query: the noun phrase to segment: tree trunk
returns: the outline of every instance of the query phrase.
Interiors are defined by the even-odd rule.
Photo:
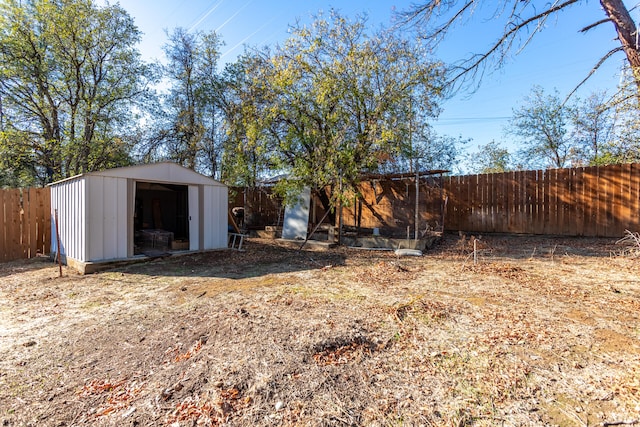
[[[329,212],[328,217],[331,224],[335,224],[336,220],[336,215],[335,211],[332,207],[330,200],[330,196],[327,192],[328,188],[325,187],[318,190],[317,193],[322,204],[324,210]],[[332,187],[329,191],[333,191]]]
[[[622,0],[599,0],[607,16],[613,23],[616,29],[620,42],[628,60],[634,75],[634,79],[640,94],[640,50],[638,46],[638,30],[635,24]]]

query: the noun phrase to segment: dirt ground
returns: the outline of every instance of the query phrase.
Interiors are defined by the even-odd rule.
[[[442,243],[423,257],[396,257],[393,253],[340,248],[324,251],[296,251],[267,240],[249,239],[245,252],[227,251],[170,257],[81,277],[67,268],[59,279],[57,266],[43,258],[0,265],[0,426],[191,426],[196,425],[277,426],[398,426],[587,426],[640,425],[640,260],[626,254],[610,239],[594,239],[490,236],[479,240],[477,265],[473,263],[470,239],[446,235]]]

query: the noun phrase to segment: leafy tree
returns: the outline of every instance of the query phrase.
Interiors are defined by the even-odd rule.
[[[567,165],[572,148],[572,144],[569,137],[567,128],[570,115],[570,110],[561,100],[557,91],[550,95],[545,94],[541,87],[536,86],[525,99],[523,105],[513,110],[513,116],[508,126],[508,132],[522,140],[523,147],[520,151],[523,163],[533,166],[543,166],[561,168]]]
[[[272,106],[272,94],[268,92],[268,85],[265,85],[265,72],[269,69],[268,54],[252,54],[246,53],[235,62],[227,65],[222,74],[221,80],[220,105],[224,115],[227,128],[227,134],[223,142],[222,181],[235,185],[255,188],[268,174],[278,173],[271,159],[276,148],[273,143],[278,134],[278,130],[268,118],[268,112]]]
[[[382,172],[394,173],[398,172],[436,170],[445,170],[450,171],[456,168],[460,159],[461,152],[461,148],[471,140],[460,137],[455,137],[447,135],[439,135],[428,123],[422,123],[417,128],[412,130],[408,136],[410,142],[403,144],[404,148],[399,155],[392,158],[388,165],[381,165],[385,168]]]
[[[477,81],[486,70],[502,65],[509,57],[512,52],[519,52],[540,32],[545,28],[548,20],[558,16],[572,7],[588,7],[596,4],[581,0],[566,0],[541,4],[532,0],[505,0],[491,4],[490,21],[493,25],[503,25],[503,29],[497,39],[483,52],[471,55],[452,68],[449,80],[453,85],[459,85],[467,81]],[[478,0],[424,0],[416,3],[407,11],[402,14],[403,22],[416,24],[422,31],[423,37],[436,42],[455,29],[457,24],[472,16],[481,7],[486,6],[486,2]],[[632,74],[636,85],[636,93],[640,93],[640,46],[637,42],[638,29],[630,14],[628,9],[622,0],[599,0],[600,5],[604,14],[602,19],[579,30],[585,32],[603,24],[612,23],[620,45],[608,52],[604,52],[600,60],[595,64],[589,75],[593,74],[604,62],[618,52],[624,52],[632,70]]]
[[[597,159],[599,164],[626,163],[640,161],[640,107],[637,100],[633,76],[629,74],[624,74],[618,92],[605,104],[608,108],[613,117],[613,134],[611,138],[602,150],[602,155]]]
[[[123,128],[132,117],[131,108],[145,93],[149,69],[141,60],[135,45],[139,40],[139,32],[130,16],[119,6],[98,7],[90,0],[3,0],[0,4],[0,61],[4,65],[0,71],[0,93],[3,105],[3,124],[0,152],[5,160],[10,158],[21,159],[16,165],[22,170],[17,175],[33,174],[37,183],[42,184],[71,175],[128,163],[130,146],[118,138],[117,129]]]
[[[493,140],[485,145],[478,146],[479,150],[469,156],[469,162],[470,170],[476,173],[482,174],[491,173],[497,173],[506,172],[512,169],[511,165],[512,161],[509,151],[494,140]]]
[[[585,101],[576,100],[574,106],[571,110],[571,120],[573,127],[571,138],[575,145],[572,162],[575,165],[582,163],[585,164],[600,164],[604,161],[606,157],[607,148],[611,143],[614,137],[614,120],[612,108],[608,101],[606,93],[600,92],[591,94]]]
[[[161,95],[161,106],[154,116],[153,127],[143,155],[148,159],[170,159],[190,168],[214,177],[218,175],[224,132],[222,111],[219,107],[220,87],[220,77],[217,71],[222,41],[215,32],[206,33],[202,32],[191,33],[183,28],[176,28],[169,36],[169,42],[164,48],[168,61],[163,74],[169,85],[167,92]]]
[[[260,101],[244,107],[245,111],[258,107],[260,113],[245,115],[251,120],[260,117],[250,128],[251,139],[262,148],[254,150],[268,155],[272,169],[287,172],[287,177],[279,182],[277,189],[286,199],[293,198],[304,185],[319,190],[332,185],[334,198],[329,204],[334,206],[365,171],[376,171],[383,164],[403,151],[408,141],[409,124],[437,114],[441,87],[442,66],[426,59],[429,53],[421,46],[402,38],[399,33],[382,29],[371,34],[367,32],[365,19],[361,17],[351,21],[332,11],[329,20],[319,16],[310,27],[296,26],[291,31],[291,37],[273,52],[262,52],[262,59],[254,61],[260,67],[253,75],[251,82]]]

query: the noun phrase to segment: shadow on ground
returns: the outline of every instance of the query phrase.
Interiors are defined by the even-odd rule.
[[[202,277],[214,277],[230,279],[244,279],[266,275],[318,269],[330,266],[344,265],[346,257],[344,250],[297,250],[281,246],[269,241],[263,242],[254,240],[250,240],[243,245],[244,251],[225,250],[165,257],[126,266],[110,271],[120,271],[126,273],[152,275]]]

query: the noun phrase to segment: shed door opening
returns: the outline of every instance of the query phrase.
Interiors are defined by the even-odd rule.
[[[134,221],[134,254],[150,254],[175,250],[189,250],[188,194],[188,186],[160,183],[136,182]]]

